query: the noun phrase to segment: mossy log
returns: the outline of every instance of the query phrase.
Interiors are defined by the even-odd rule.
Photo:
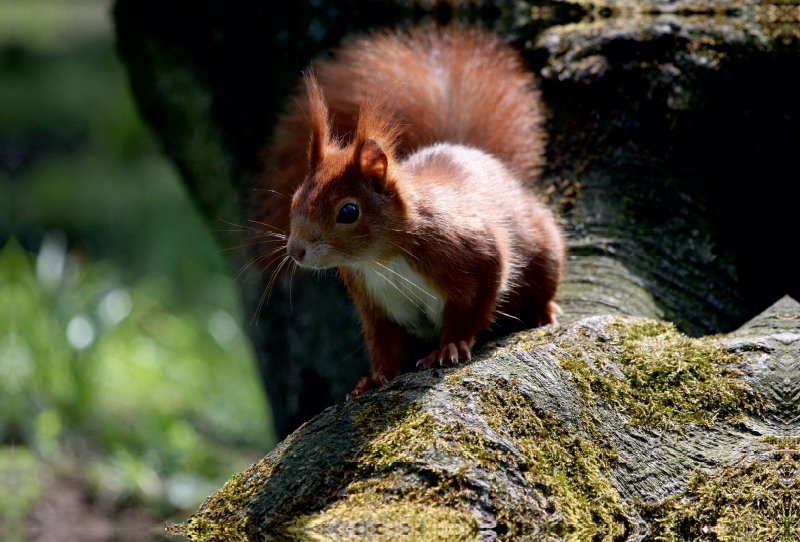
[[[728,335],[691,339],[664,322],[627,317],[594,316],[565,325],[524,332],[490,344],[470,364],[404,375],[379,391],[327,410],[297,430],[261,461],[234,477],[184,524],[171,528],[195,541],[259,540],[375,540],[718,540],[795,540],[800,534],[800,304],[787,296],[740,329]]]

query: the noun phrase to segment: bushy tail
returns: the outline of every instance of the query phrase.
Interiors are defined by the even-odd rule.
[[[313,68],[327,102],[331,135],[345,143],[351,141],[357,126],[360,106],[367,96],[377,96],[386,103],[400,129],[395,151],[400,158],[420,147],[444,140],[481,149],[499,158],[524,182],[536,179],[544,147],[541,106],[538,92],[533,87],[533,77],[516,51],[502,43],[497,36],[477,29],[446,29],[426,28],[400,32],[385,32],[349,40],[330,58],[315,62]],[[262,186],[290,195],[308,173],[308,154],[310,133],[308,97],[303,86],[282,119],[266,157]],[[278,227],[288,226],[288,205],[274,201],[264,205],[263,219]]]
[[[381,92],[396,112],[396,120],[402,127],[400,153],[406,154],[419,147],[441,141],[458,143],[479,148],[498,157],[523,179],[531,179],[539,165],[544,143],[541,128],[542,118],[539,95],[533,88],[533,78],[516,51],[502,44],[497,36],[477,29],[431,29],[413,29],[406,33],[384,33],[354,39],[344,44],[334,58],[316,63],[315,68],[337,125],[335,130],[344,137],[353,129],[360,101],[369,92]]]

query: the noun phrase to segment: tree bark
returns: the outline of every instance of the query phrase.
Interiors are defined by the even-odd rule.
[[[552,2],[538,5],[504,2],[437,4],[407,2],[334,0],[250,5],[233,10],[226,2],[175,2],[170,11],[152,0],[118,0],[115,9],[119,50],[126,61],[137,100],[224,248],[247,244],[248,232],[265,208],[282,201],[254,185],[261,153],[270,136],[271,129],[299,74],[313,56],[336,44],[344,34],[395,24],[414,24],[425,18],[483,24],[494,28],[518,46],[541,79],[542,95],[549,111],[547,165],[540,187],[559,214],[568,237],[570,256],[559,300],[567,321],[599,313],[665,318],[693,336],[729,331],[786,293],[799,297],[800,256],[776,232],[794,230],[785,170],[793,171],[800,127],[794,91],[798,87],[797,16],[790,4],[748,5],[635,2],[600,4]],[[291,281],[279,280],[265,299],[270,272],[247,266],[257,254],[258,245],[230,252],[232,270],[246,280],[243,300],[263,382],[268,392],[278,433],[284,436],[325,407],[338,402],[368,368],[355,313],[337,278],[328,273],[322,279],[298,272]]]
[[[258,463],[232,479],[205,502],[186,524],[172,528],[196,541],[239,540],[349,540],[367,533],[377,540],[793,540],[799,535],[800,433],[798,370],[800,363],[800,304],[787,296],[740,329],[724,337],[691,339],[660,322],[626,317],[594,316],[565,326],[523,332],[490,345],[467,366],[404,375],[379,391],[330,409],[303,426]]]
[[[550,138],[540,191],[558,213],[568,237],[569,259],[558,301],[564,310],[561,327],[519,334],[492,344],[470,366],[408,374],[380,390],[343,406],[341,398],[368,369],[354,311],[336,277],[295,275],[292,285],[278,280],[266,307],[260,304],[270,274],[253,273],[244,290],[245,311],[257,316],[249,327],[279,434],[286,435],[329,405],[251,469],[235,477],[179,529],[197,540],[346,538],[365,533],[390,539],[409,535],[418,539],[785,540],[797,538],[798,512],[800,313],[797,303],[786,297],[736,331],[720,338],[688,338],[734,330],[786,293],[800,299],[800,255],[789,242],[796,227],[792,198],[800,135],[797,3],[784,2],[737,5],[724,2],[509,2],[455,3],[325,0],[233,7],[223,2],[179,2],[169,13],[153,0],[118,0],[115,8],[120,52],[128,65],[135,96],[224,248],[247,243],[246,232],[265,207],[281,203],[265,192],[252,193],[261,154],[282,105],[306,63],[349,32],[432,19],[485,24],[517,45],[540,80]],[[250,245],[230,258],[234,272],[246,267],[257,249]],[[245,226],[229,237],[221,220]],[[675,329],[642,317],[675,322]]]
[[[786,292],[798,297],[798,256],[776,232],[793,229],[790,199],[781,197],[789,181],[783,172],[797,148],[800,119],[792,91],[798,87],[796,14],[788,4],[732,6],[633,2],[607,4],[553,3],[538,6],[508,2],[425,7],[425,3],[332,1],[264,4],[233,10],[223,2],[177,2],[172,11],[153,1],[118,0],[115,10],[119,49],[128,65],[135,95],[224,249],[248,243],[247,230],[259,216],[259,207],[274,205],[264,192],[254,192],[253,179],[270,130],[301,69],[315,55],[335,44],[345,33],[430,18],[484,23],[510,38],[542,77],[542,91],[549,113],[548,165],[541,184],[543,194],[559,212],[569,239],[570,259],[559,299],[567,321],[595,314],[618,314],[665,318],[693,336],[730,330]],[[368,368],[355,313],[338,280],[331,273],[322,280],[298,273],[291,285],[279,280],[266,302],[264,295],[270,274],[248,268],[257,246],[231,252],[231,270],[248,279],[242,298],[279,435],[285,435],[328,405],[336,404]],[[241,232],[228,232],[228,223],[242,225]]]

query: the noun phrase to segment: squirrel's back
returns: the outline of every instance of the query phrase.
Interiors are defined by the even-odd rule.
[[[316,61],[313,68],[327,102],[333,136],[349,143],[357,124],[360,105],[367,96],[378,96],[400,127],[396,150],[397,158],[403,158],[419,148],[439,142],[451,142],[480,149],[498,158],[525,184],[536,178],[544,146],[540,101],[533,79],[517,52],[502,43],[498,37],[475,28],[463,29],[426,28],[399,32],[384,32],[348,40],[329,58]],[[259,184],[289,196],[307,175],[309,133],[308,99],[303,86],[280,122]],[[263,207],[265,221],[279,228],[288,227],[288,205],[274,199]]]

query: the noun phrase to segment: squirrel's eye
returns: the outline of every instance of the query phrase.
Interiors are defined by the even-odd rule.
[[[340,210],[337,217],[337,222],[340,223],[349,224],[353,223],[358,219],[359,215],[359,209],[355,204],[349,203],[343,206]]]

